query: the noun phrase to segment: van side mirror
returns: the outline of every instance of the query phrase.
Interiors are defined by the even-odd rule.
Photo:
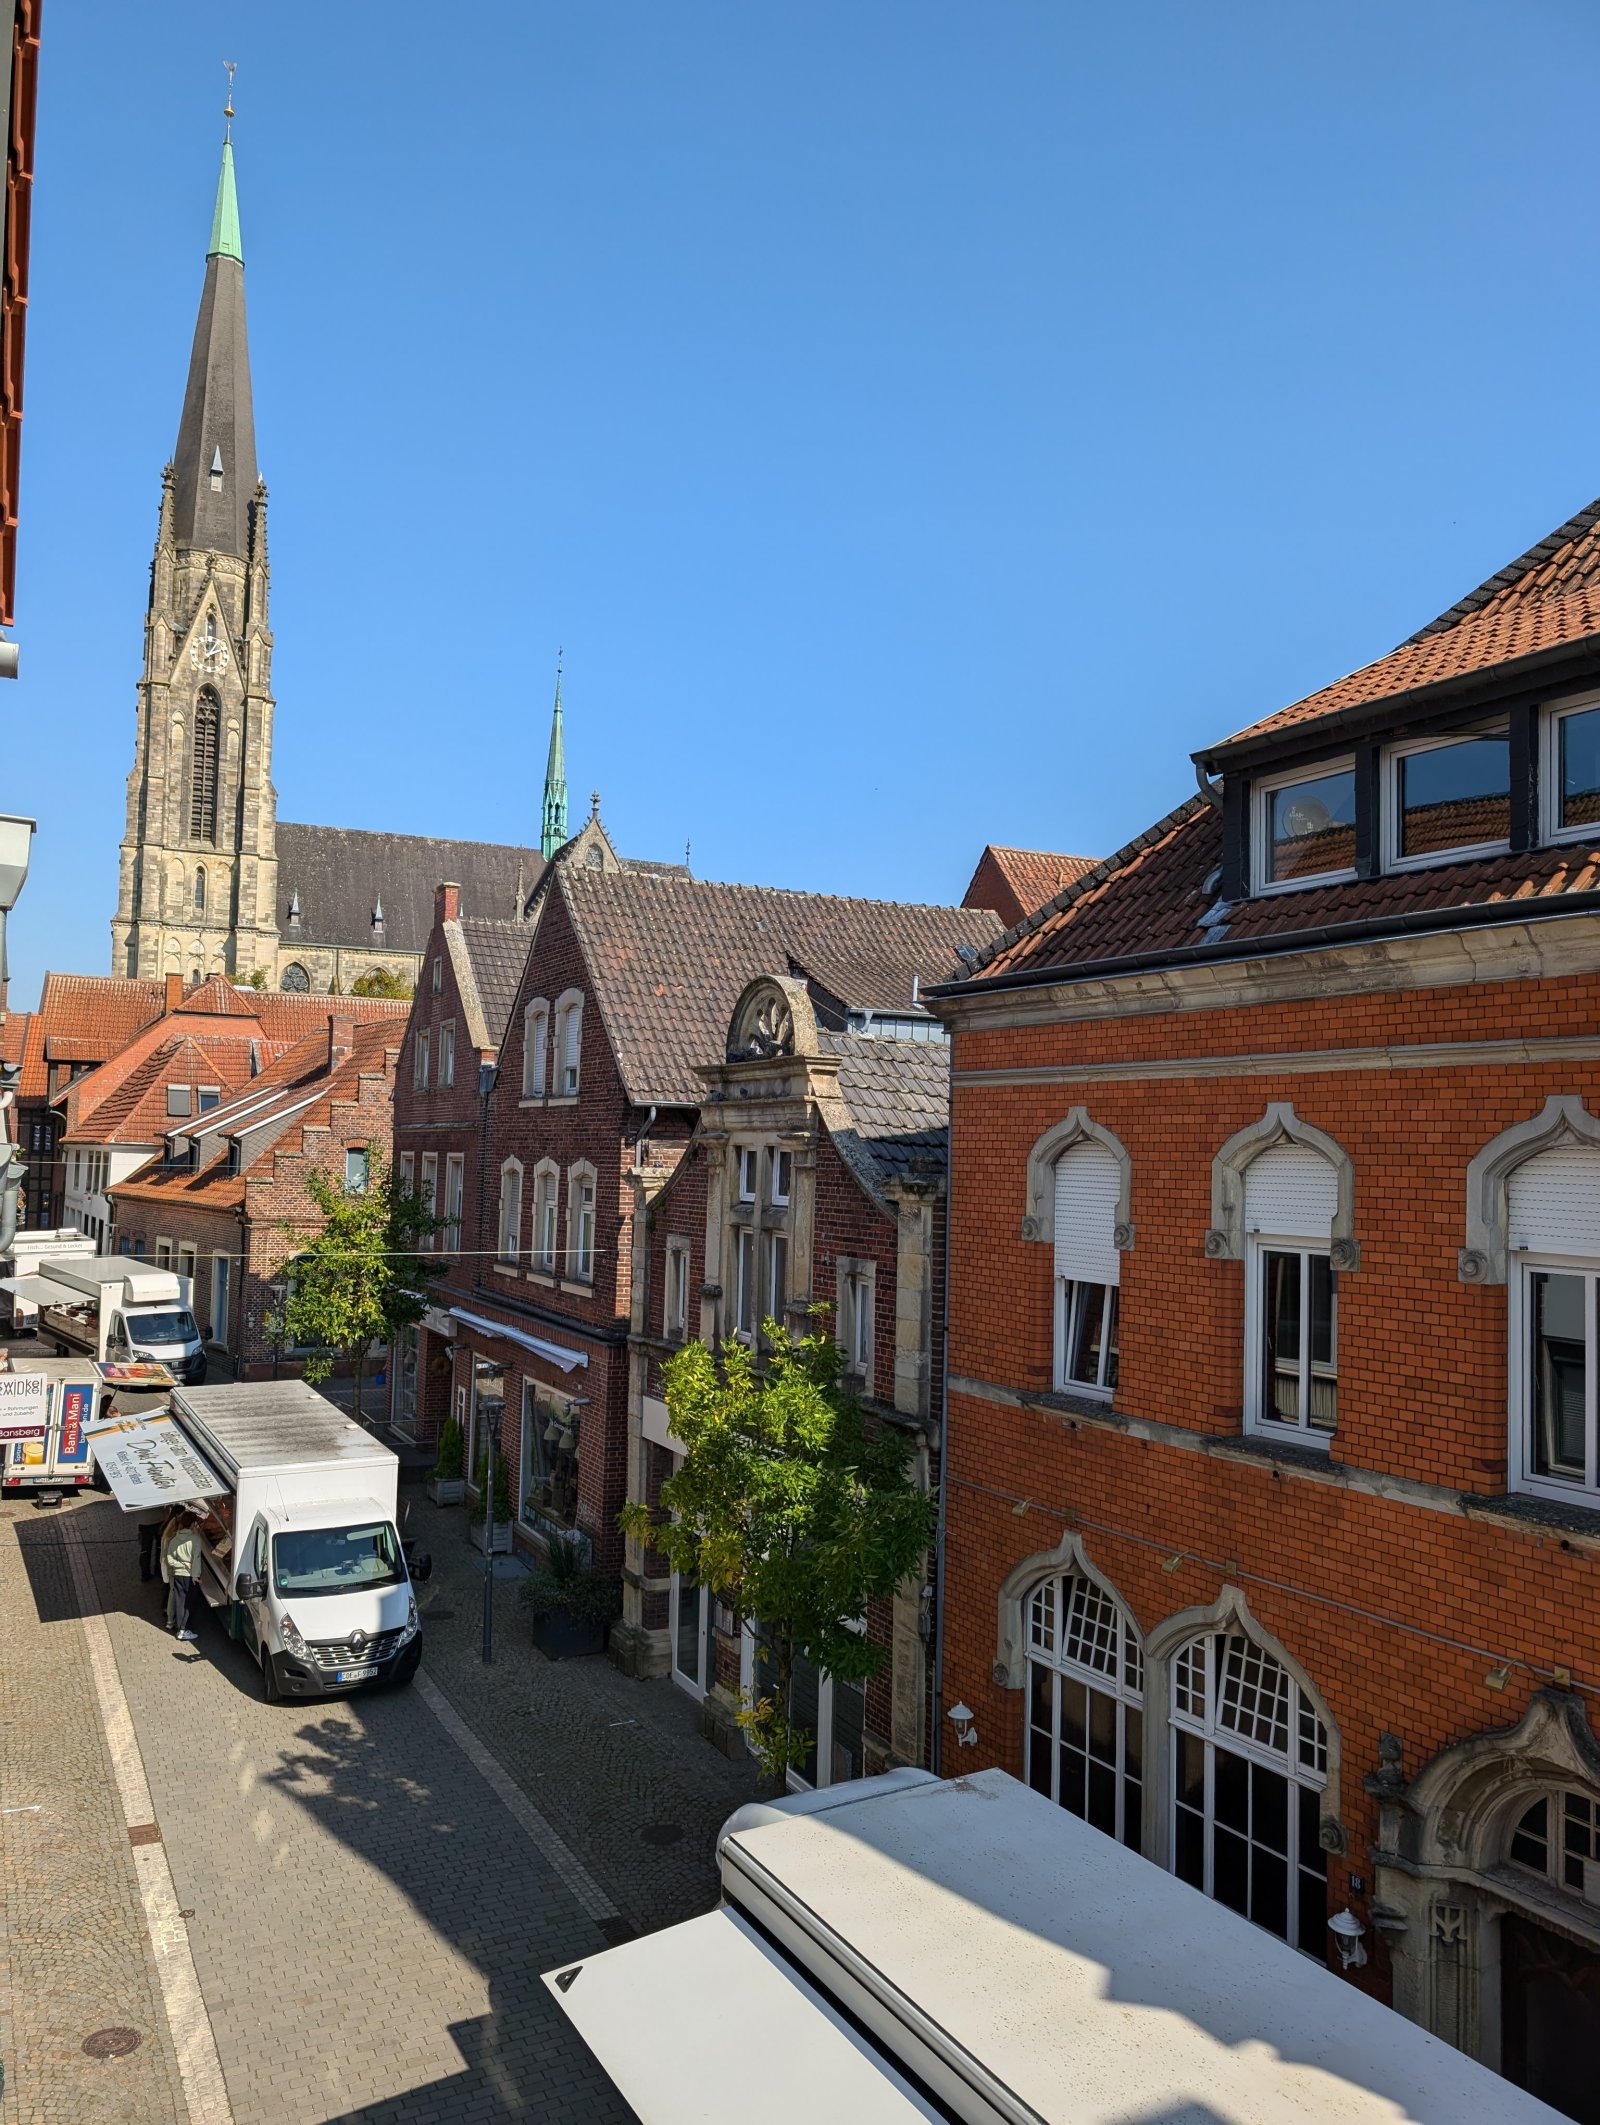
[[[431,1578],[433,1569],[433,1560],[430,1553],[424,1552],[416,1559],[411,1568],[411,1577],[416,1584],[424,1584]]]
[[[249,1602],[263,1598],[265,1590],[260,1577],[247,1573],[241,1573],[236,1577],[235,1588],[236,1599]]]

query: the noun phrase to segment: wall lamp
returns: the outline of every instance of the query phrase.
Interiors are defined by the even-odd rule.
[[[947,1716],[956,1726],[958,1746],[963,1747],[976,1744],[978,1738],[973,1714],[963,1701],[950,1709]]]
[[[1328,1921],[1328,1929],[1334,1936],[1343,1969],[1362,1967],[1369,1961],[1361,1939],[1366,1929],[1362,1922],[1346,1907]]]

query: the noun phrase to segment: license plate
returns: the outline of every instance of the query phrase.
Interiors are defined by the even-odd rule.
[[[352,1683],[372,1678],[378,1674],[380,1668],[375,1664],[335,1671],[333,1680],[337,1683]]]

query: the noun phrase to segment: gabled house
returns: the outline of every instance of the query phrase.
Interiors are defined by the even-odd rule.
[[[44,976],[38,1008],[26,1016],[16,1103],[15,1137],[27,1168],[24,1184],[25,1222],[37,1228],[52,1228],[64,1223],[67,1175],[59,1148],[64,1116],[54,1103],[69,1083],[120,1053],[136,1035],[183,999],[183,984],[177,975],[167,981],[49,973]]]
[[[330,1011],[322,998],[322,1022],[214,1105],[168,1119],[157,1153],[109,1189],[116,1250],[195,1277],[194,1309],[214,1353],[213,1370],[226,1363],[237,1377],[273,1377],[303,1354],[282,1345],[274,1330],[303,1237],[317,1229],[321,1219],[306,1183],[312,1169],[352,1190],[364,1190],[375,1167],[391,1155],[393,1085],[402,1043],[403,1015],[395,1012],[359,1020],[346,1011]]]
[[[968,1712],[962,1768],[994,1763],[1323,1962],[1337,1933],[1349,1978],[1573,2116],[1589,2114],[1600,2004],[1600,1296],[1600,677],[1600,504],[1591,505],[1374,664],[1197,752],[1204,789],[1018,923],[934,1002],[954,1038],[943,1706]]]
[[[992,844],[985,847],[961,902],[964,907],[989,909],[997,915],[1003,927],[1010,928],[1047,903],[1095,865],[1095,858],[1018,849]]]
[[[950,1084],[948,1045],[932,1022],[913,1040],[823,1024],[806,982],[789,974],[757,976],[735,1000],[718,1054],[700,1066],[701,1106],[687,1149],[669,1178],[641,1172],[635,1183],[643,1210],[635,1219],[630,1399],[630,1469],[633,1494],[654,1505],[678,1458],[660,1373],[666,1359],[691,1338],[715,1348],[730,1335],[758,1349],[767,1317],[799,1335],[825,1320],[840,1343],[846,1384],[879,1420],[908,1430],[916,1479],[928,1490],[938,1487],[938,1350],[944,1310],[944,1196]],[[927,1758],[932,1561],[861,1626],[888,1657],[869,1685],[840,1683],[799,1660],[790,1716],[813,1737],[810,1759],[791,1782],[814,1787]],[[761,1686],[756,1632],[654,1552],[630,1543],[623,1624],[613,1632],[614,1655],[638,1673],[666,1674],[702,1703],[702,1730],[730,1755],[744,1752],[737,1702]],[[901,910],[884,909],[886,952]]]

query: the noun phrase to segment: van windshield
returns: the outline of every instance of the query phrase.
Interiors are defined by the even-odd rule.
[[[125,1317],[125,1327],[132,1342],[137,1345],[161,1345],[197,1340],[197,1328],[192,1313],[186,1309],[145,1312]]]
[[[382,1522],[363,1525],[287,1532],[273,1537],[273,1563],[276,1588],[281,1595],[311,1596],[405,1583],[406,1573],[398,1539],[392,1525]]]

